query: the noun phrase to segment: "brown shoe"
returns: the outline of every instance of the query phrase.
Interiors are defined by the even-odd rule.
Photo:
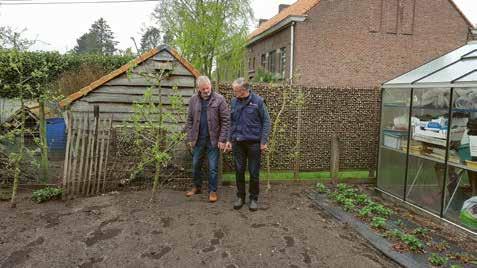
[[[200,188],[194,187],[193,187],[191,191],[187,192],[186,195],[188,197],[190,197],[196,194],[200,194],[201,192]]]
[[[217,193],[215,192],[210,192],[209,197],[209,202],[213,202],[212,203],[217,201],[218,199]]]

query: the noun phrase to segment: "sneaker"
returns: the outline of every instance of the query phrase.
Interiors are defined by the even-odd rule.
[[[188,197],[190,197],[196,194],[200,194],[201,193],[201,189],[197,187],[193,187],[191,191],[187,192],[186,195]]]
[[[253,200],[250,200],[249,206],[249,210],[252,211],[256,211],[258,210],[258,206],[257,201],[252,199]]]
[[[237,198],[235,202],[234,203],[233,208],[237,210],[239,210],[244,204],[244,202],[242,198]]]

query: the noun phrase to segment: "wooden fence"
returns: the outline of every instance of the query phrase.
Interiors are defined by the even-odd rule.
[[[113,117],[101,118],[99,115],[99,107],[95,106],[94,112],[77,113],[73,116],[70,112],[67,113],[66,121],[68,125],[68,133],[65,157],[63,180],[63,199],[72,198],[76,196],[86,196],[95,195],[106,191],[106,184],[109,150],[111,141],[112,125]]]

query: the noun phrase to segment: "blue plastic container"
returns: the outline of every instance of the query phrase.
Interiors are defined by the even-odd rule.
[[[46,129],[47,143],[49,151],[64,151],[66,147],[66,127],[65,122],[63,118],[52,118],[46,120]]]

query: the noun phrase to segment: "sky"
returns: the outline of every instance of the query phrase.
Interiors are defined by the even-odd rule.
[[[63,52],[70,50],[75,46],[77,38],[88,31],[92,23],[99,18],[103,17],[107,21],[115,35],[115,40],[119,41],[118,48],[123,50],[130,47],[135,47],[131,37],[135,38],[138,43],[141,36],[141,29],[155,24],[150,15],[156,5],[156,2],[150,2],[95,4],[43,5],[6,5],[9,3],[25,1],[42,2],[66,2],[74,0],[0,0],[0,26],[10,26],[17,30],[27,29],[25,36],[31,39],[39,40],[31,49],[36,50],[56,50]],[[260,18],[271,18],[277,13],[279,4],[292,4],[296,0],[251,0],[256,20]],[[477,0],[454,0],[473,22],[477,24]],[[250,32],[256,26],[257,22],[250,26]],[[94,0],[82,0],[86,1],[96,1]]]

